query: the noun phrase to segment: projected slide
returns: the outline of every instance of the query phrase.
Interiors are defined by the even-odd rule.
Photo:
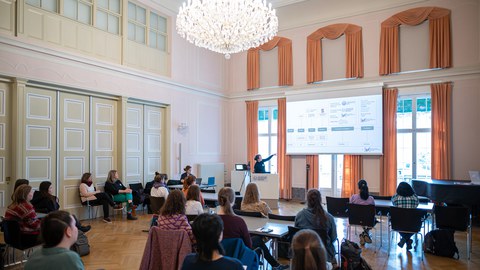
[[[382,99],[381,95],[364,96],[300,101],[287,102],[287,154],[320,154],[324,153],[351,154],[368,154],[373,155],[382,153]]]

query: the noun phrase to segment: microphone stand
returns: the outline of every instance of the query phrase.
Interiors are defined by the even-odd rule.
[[[306,179],[305,196],[305,200],[301,202],[301,204],[305,204],[307,200],[307,194],[309,182],[309,175],[310,165],[308,164],[306,164]]]

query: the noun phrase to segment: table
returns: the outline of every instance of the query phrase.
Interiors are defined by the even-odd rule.
[[[393,207],[392,201],[390,200],[375,200],[375,207],[377,212],[381,211],[384,212],[388,212],[389,208],[392,207]],[[432,213],[433,211],[434,204],[433,203],[429,203],[425,204],[424,203],[420,203],[416,208],[424,211],[427,213]]]
[[[203,189],[212,188],[216,187],[216,184],[202,184],[198,186],[201,188],[199,189]],[[183,189],[183,185],[167,185],[167,188],[172,189]]]
[[[291,221],[273,220],[266,218],[260,218],[244,216],[239,216],[245,221],[250,234],[262,236],[272,239],[272,246],[273,252],[272,256],[276,259],[278,259],[278,239],[282,238],[288,234],[288,226],[294,226],[294,223]],[[265,232],[261,231],[261,228],[267,228],[273,230],[269,232]]]
[[[202,192],[202,195],[205,201],[216,201],[214,202],[218,201],[218,193],[212,193]]]

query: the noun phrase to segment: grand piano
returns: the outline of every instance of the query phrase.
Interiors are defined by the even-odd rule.
[[[412,186],[417,195],[427,197],[433,201],[438,203],[457,204],[465,205],[470,207],[480,205],[480,185],[473,184],[467,180],[433,180],[412,180]]]

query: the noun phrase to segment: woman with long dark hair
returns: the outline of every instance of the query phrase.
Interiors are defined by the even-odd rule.
[[[401,182],[398,186],[395,195],[391,197],[392,203],[395,207],[404,208],[417,208],[419,204],[419,200],[412,187],[406,182]],[[407,250],[412,249],[412,245],[413,241],[410,239],[413,234],[411,233],[400,233],[401,239],[397,246],[403,248],[404,245],[407,244]]]
[[[181,270],[222,270],[226,269],[239,270],[243,270],[242,263],[237,259],[225,256],[223,256],[223,249],[220,242],[222,240],[223,224],[222,220],[217,215],[201,214],[195,220],[192,226],[193,232],[197,241],[197,254],[188,254],[185,258]]]
[[[112,199],[110,195],[106,194],[105,192],[101,192],[95,189],[92,178],[92,174],[87,172],[82,175],[81,182],[79,188],[82,204],[86,206],[87,202],[93,205],[102,205],[103,209],[104,216],[103,221],[107,223],[111,223],[109,216],[109,206],[115,207],[115,204]]]
[[[362,179],[358,181],[358,186],[359,194],[353,194],[350,199],[349,201],[351,204],[366,205],[375,205],[374,197],[370,196],[367,182],[363,179]],[[370,234],[370,228],[366,227],[363,227],[364,231],[359,235],[359,241],[362,246],[366,243],[372,243],[372,240]]]
[[[290,269],[293,270],[326,270],[331,268],[331,264],[327,262],[326,255],[326,251],[322,241],[319,236],[315,231],[308,229],[303,229],[295,234],[292,240],[292,257]]]
[[[326,244],[326,248],[329,261],[334,265],[336,265],[335,254],[335,248],[333,243],[337,238],[337,234],[335,221],[332,215],[325,211],[322,206],[322,199],[320,191],[317,189],[310,189],[307,193],[307,208],[302,209],[296,216],[295,221],[295,227],[303,229],[321,230],[325,230],[327,234]]]

